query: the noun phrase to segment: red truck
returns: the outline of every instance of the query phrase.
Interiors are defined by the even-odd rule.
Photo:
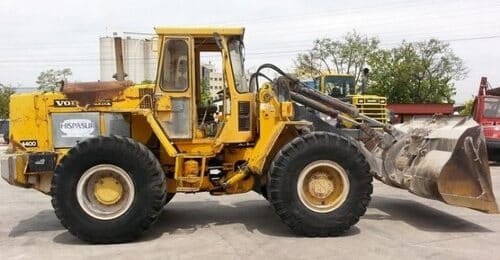
[[[487,77],[482,77],[481,80],[478,93],[474,101],[472,111],[473,118],[481,125],[482,125],[486,141],[489,159],[492,161],[500,161],[500,87],[493,88],[488,84]]]

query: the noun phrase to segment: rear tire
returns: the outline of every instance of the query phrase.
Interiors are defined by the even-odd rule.
[[[361,152],[354,143],[348,139],[333,133],[321,132],[313,132],[296,138],[282,148],[276,155],[270,167],[267,188],[269,200],[284,223],[292,229],[296,234],[308,236],[330,236],[342,234],[359,221],[359,219],[366,211],[373,188],[369,165]]]
[[[143,145],[129,138],[117,137],[98,137],[88,139],[73,147],[62,159],[56,169],[52,182],[52,204],[56,215],[64,226],[74,235],[83,240],[92,243],[120,243],[134,240],[153,223],[157,220],[166,199],[166,188],[165,175],[160,164],[153,154]]]

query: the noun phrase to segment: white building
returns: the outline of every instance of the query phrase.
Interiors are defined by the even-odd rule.
[[[216,100],[220,98],[218,93],[224,89],[224,82],[223,73],[216,70],[214,64],[210,62],[207,64],[203,64],[202,67],[205,67],[209,71],[208,75],[209,85],[210,97],[211,95],[212,100]]]
[[[158,52],[153,52],[152,43],[149,39],[135,39],[128,37],[122,39],[122,45],[124,64],[124,70],[127,75],[126,79],[138,83],[145,81],[154,81],[156,78],[156,72]],[[114,80],[113,76],[116,72],[116,67],[114,41],[114,37],[100,37],[100,80],[105,81],[109,81]]]

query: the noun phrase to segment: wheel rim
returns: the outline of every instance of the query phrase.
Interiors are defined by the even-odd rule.
[[[319,160],[309,164],[300,172],[297,184],[297,193],[302,204],[312,211],[320,213],[328,213],[340,207],[346,200],[350,188],[348,174],[339,164],[329,160]]]
[[[99,164],[85,171],[79,180],[77,184],[76,194],[79,205],[87,214],[97,219],[104,220],[108,220],[116,218],[124,214],[130,207],[134,199],[135,193],[133,182],[128,173],[121,168],[117,166],[109,164]]]

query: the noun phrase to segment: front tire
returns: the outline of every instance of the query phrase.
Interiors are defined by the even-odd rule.
[[[165,175],[160,164],[153,154],[143,145],[127,137],[93,137],[74,146],[62,159],[56,169],[52,182],[52,204],[56,215],[64,226],[74,235],[83,240],[92,243],[116,243],[133,241],[157,219],[166,200],[166,188]]]
[[[321,132],[313,132],[296,138],[281,149],[274,158],[269,171],[269,181],[267,185],[269,200],[284,223],[292,229],[296,234],[308,236],[332,236],[341,234],[358,222],[360,217],[364,214],[369,203],[372,190],[372,179],[369,166],[362,153],[353,142],[346,138],[333,133]]]
[[[166,198],[164,202],[164,206],[170,202],[174,197],[176,194],[177,193],[167,193]]]

